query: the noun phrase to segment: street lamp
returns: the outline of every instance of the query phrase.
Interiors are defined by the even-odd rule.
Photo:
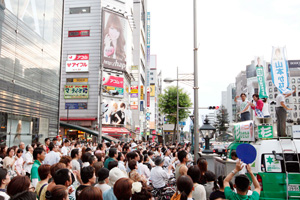
[[[210,125],[207,115],[204,121],[204,123],[200,128],[200,130],[202,134],[204,139],[205,139],[205,148],[203,152],[204,153],[213,153],[213,152],[209,147],[209,143],[210,139],[212,139],[214,134],[216,130],[216,128]]]

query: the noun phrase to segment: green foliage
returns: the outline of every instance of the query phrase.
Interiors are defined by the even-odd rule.
[[[168,86],[161,95],[159,95],[158,105],[160,109],[160,110],[163,114],[167,115],[166,117],[169,121],[169,123],[173,124],[177,123],[176,119],[177,109],[177,87],[175,86]],[[191,107],[192,103],[190,98],[188,94],[181,88],[179,88],[179,107]],[[179,121],[183,121],[183,120],[188,118],[190,113],[191,112],[187,109],[179,109]]]
[[[228,115],[227,109],[222,105],[219,109],[217,115],[217,119],[214,125],[219,131],[219,132],[224,131],[225,131],[229,128],[225,126],[225,124],[229,124]]]

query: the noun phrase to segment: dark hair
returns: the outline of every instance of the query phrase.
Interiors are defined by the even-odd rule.
[[[214,183],[213,191],[216,191],[222,188],[223,189],[224,189],[224,185],[223,182],[226,177],[224,176],[219,176],[218,178]]]
[[[53,138],[52,142],[53,141],[58,141],[58,139],[57,138]]]
[[[91,148],[87,147],[85,151],[85,152],[92,151]]]
[[[28,152],[30,147],[32,147],[30,144],[26,146],[26,151]]]
[[[116,153],[117,155],[117,149],[115,148],[111,148],[110,147],[109,152],[108,154],[110,158],[111,156],[111,158],[115,156]]]
[[[44,151],[45,150],[41,147],[36,147],[38,148],[35,148],[33,152],[33,156],[34,160],[38,160],[37,159],[38,154],[42,154]]]
[[[231,154],[231,159],[233,156],[238,157],[236,151],[234,150],[232,150],[230,156]]]
[[[267,98],[262,98],[262,100],[265,104],[267,102]]]
[[[57,170],[58,171],[59,169],[63,169],[66,168],[66,165],[63,163],[57,163],[53,165],[50,167],[50,173],[52,177],[54,177]]]
[[[78,200],[103,200],[102,193],[102,191],[97,187],[89,186],[91,187],[87,187],[82,190],[77,199]]]
[[[46,192],[46,199],[49,200],[62,200],[67,198],[68,192],[66,191],[67,189],[65,186],[61,185],[57,185],[55,186],[51,189],[52,190]]]
[[[71,163],[72,159],[70,156],[62,156],[60,160],[58,161],[61,163],[63,163],[67,166],[68,163]]]
[[[136,160],[131,160],[128,162],[128,166],[130,170],[134,170],[137,165],[137,164]]]
[[[108,164],[108,170],[110,170],[114,168],[114,167],[118,167],[118,162],[114,160],[115,161],[110,161]]]
[[[118,155],[117,160],[120,161],[123,154],[121,153],[123,152],[118,152]]]
[[[15,150],[13,149],[15,148],[11,147],[9,148],[8,148],[6,153],[7,155],[8,156],[9,156],[9,152],[12,150]]]
[[[252,97],[257,97],[255,98],[259,99],[259,95],[257,94],[253,94]]]
[[[147,200],[152,198],[151,189],[148,187],[147,186],[144,182],[140,181],[142,185],[142,188],[140,192],[138,193],[134,192],[134,194],[132,194],[132,196],[131,200]]]
[[[89,178],[90,180],[93,176],[95,172],[95,169],[91,166],[86,166],[88,167],[83,167],[81,170],[80,175],[81,173],[82,182],[85,184],[89,182]]]
[[[127,150],[131,147],[127,146],[127,145],[128,144],[124,145],[122,150],[123,152],[127,152]]]
[[[91,155],[88,160],[88,162],[91,164],[89,165],[93,164],[93,163],[95,159],[96,158],[98,158],[96,156],[92,155]]]
[[[26,176],[15,176],[10,182],[7,187],[7,194],[12,197],[12,196],[21,192],[29,190],[30,183],[30,179]]]
[[[240,97],[242,97],[243,94],[246,98],[248,96],[244,93],[241,93]]]
[[[18,149],[16,154],[21,153],[23,153],[23,150],[19,148],[20,149]]]
[[[97,150],[101,150],[103,148],[103,144],[101,143],[99,143],[97,147]]]
[[[50,142],[50,143],[48,147],[51,152],[55,146],[53,142]]]
[[[49,138],[45,138],[44,142],[45,140],[45,143],[49,140],[51,139]]]
[[[98,161],[102,161],[100,160],[105,157],[105,154],[103,153],[98,152],[96,153],[95,154],[96,158],[97,156]]]
[[[144,162],[146,162],[149,157],[148,154],[144,154]]]
[[[246,175],[242,174],[241,174],[237,176],[236,175],[235,181],[236,189],[239,191],[243,192],[247,192],[248,190],[249,184],[250,186],[250,181],[248,177]]]
[[[144,160],[144,156],[141,154],[139,154],[140,160],[139,158],[139,163],[143,162]]]
[[[187,176],[188,174],[192,179],[194,183],[198,183],[200,181],[201,173],[201,172],[198,166],[196,165],[192,165],[194,166],[189,167],[187,172]]]
[[[56,185],[65,185],[66,182],[71,180],[70,172],[69,169],[63,168],[65,169],[61,169],[57,170],[53,178]]]
[[[0,168],[0,187],[2,184],[2,180],[5,180],[8,173],[6,169]]]
[[[181,200],[187,200],[188,196],[191,192],[193,188],[193,182],[191,178],[192,177],[190,177],[186,175],[184,175],[180,176],[177,180],[177,190],[180,191],[181,196],[180,199]]]
[[[82,155],[82,159],[81,157],[82,162],[89,162],[89,159],[92,154],[88,152],[87,152],[83,154]]]
[[[39,166],[38,171],[39,176],[41,180],[45,180],[48,176],[50,173],[50,168],[51,166],[47,164],[41,164],[43,165]]]
[[[66,143],[70,142],[67,138],[66,140],[65,138],[64,143]]]
[[[75,155],[79,155],[79,149],[73,149],[71,152],[71,158],[73,159],[77,156]]]
[[[121,178],[114,184],[113,191],[117,199],[118,200],[129,200],[131,198],[132,194],[131,189],[132,189],[132,185],[133,181],[131,179],[127,178]]]
[[[151,156],[155,153],[153,151],[149,151],[148,154],[150,156]]]
[[[178,152],[178,158],[180,162],[183,162],[183,159],[186,158],[187,154],[188,153],[184,150],[182,150]]]
[[[209,171],[205,172],[205,175],[207,182],[216,181],[216,176],[213,172],[208,170]]]
[[[136,158],[138,156],[136,152],[130,152],[126,154],[127,161],[129,161]]]
[[[29,191],[24,191],[22,192],[17,194],[11,197],[10,200],[36,200],[37,198],[37,197],[36,193]]]

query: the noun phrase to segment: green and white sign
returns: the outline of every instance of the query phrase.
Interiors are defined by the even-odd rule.
[[[258,82],[259,90],[259,97],[262,98],[268,98],[268,96],[266,86],[264,72],[264,66],[265,62],[263,61],[263,57],[261,56],[259,57],[255,57],[255,62],[257,78]]]
[[[87,99],[89,95],[89,85],[65,85],[64,90],[64,98],[67,99]]]
[[[281,165],[280,161],[276,160],[275,159],[274,155],[265,155],[265,162],[266,168],[266,172],[279,172],[283,171],[281,169]]]
[[[241,122],[234,125],[234,132],[235,140],[238,141],[254,141],[254,125],[253,121],[243,121],[245,122]]]
[[[259,138],[273,138],[273,126],[258,126],[258,134]]]

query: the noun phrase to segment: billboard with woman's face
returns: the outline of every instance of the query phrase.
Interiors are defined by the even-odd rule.
[[[127,22],[125,18],[121,16],[103,9],[102,18],[102,59],[103,67],[113,69],[125,71],[126,69],[126,40],[125,42],[127,27]]]

